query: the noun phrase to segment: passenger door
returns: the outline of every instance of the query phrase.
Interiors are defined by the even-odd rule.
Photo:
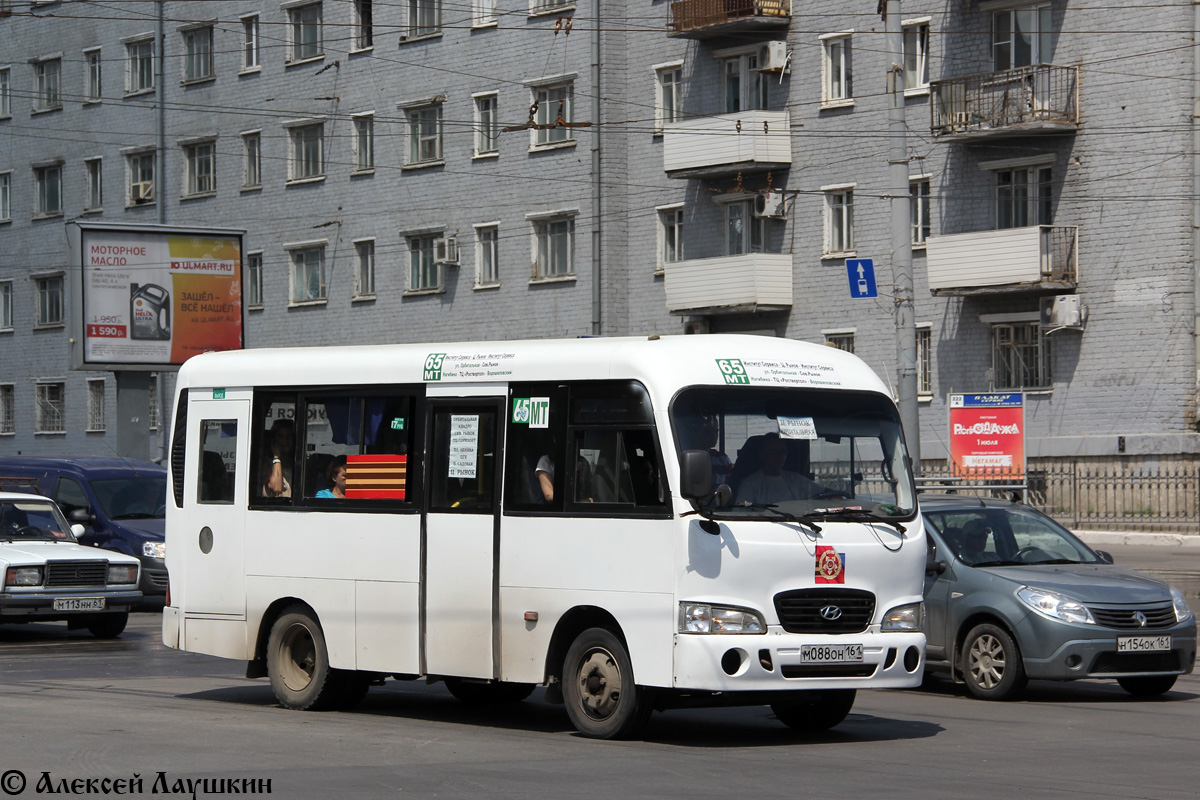
[[[422,542],[422,670],[425,674],[483,678],[497,678],[497,635],[500,446],[503,400],[498,398],[430,400],[426,450],[429,454]]]

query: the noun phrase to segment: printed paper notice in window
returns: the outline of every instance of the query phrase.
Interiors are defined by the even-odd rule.
[[[479,415],[451,415],[451,423],[447,477],[451,478],[472,479],[476,478],[479,435]]]

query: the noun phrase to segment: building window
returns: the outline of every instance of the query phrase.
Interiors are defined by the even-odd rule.
[[[375,296],[375,240],[363,240],[355,243],[356,262],[355,283],[354,289],[355,297],[362,298]]]
[[[9,68],[0,69],[0,117],[7,117],[11,116],[11,72]]]
[[[127,158],[129,181],[129,205],[141,205],[154,202],[155,196],[155,153],[151,151],[129,154]]]
[[[85,102],[99,102],[102,98],[102,84],[101,80],[102,70],[101,52],[98,48],[84,52],[86,72],[85,97]]]
[[[62,166],[57,164],[34,168],[34,178],[36,190],[36,216],[55,216],[63,214],[62,181]]]
[[[64,280],[62,276],[47,277],[35,279],[38,301],[36,327],[48,327],[61,326],[64,322]]]
[[[722,59],[722,69],[725,112],[730,113],[747,110],[764,109],[769,106],[768,81],[765,75],[758,71],[758,54],[756,52]]]
[[[928,47],[929,35],[929,23],[924,22],[903,26],[904,84],[906,91],[911,90],[926,89],[929,85]]]
[[[472,0],[472,26],[477,27],[494,25],[497,23],[496,0]]]
[[[321,245],[291,249],[290,253],[292,268],[292,282],[291,303],[296,304],[314,302],[324,302],[327,298],[327,289],[325,277],[324,260],[325,247]]]
[[[54,58],[34,63],[35,87],[35,111],[41,111],[62,108],[61,63],[61,59]]]
[[[440,26],[439,14],[440,10],[440,0],[408,0],[409,24],[409,37],[427,36],[439,32]]]
[[[992,367],[996,389],[1046,388],[1052,386],[1050,339],[1042,335],[1038,321],[993,324],[991,328],[992,348]]]
[[[291,157],[289,161],[289,180],[296,181],[324,177],[323,157],[324,123],[295,126],[289,129],[291,149]]]
[[[825,343],[830,346],[849,353],[855,353],[855,331],[830,331],[824,333]]]
[[[320,2],[288,9],[289,29],[289,62],[298,62],[323,56],[322,29],[322,6]]]
[[[355,171],[360,172],[373,171],[375,165],[374,160],[374,138],[373,115],[369,114],[353,116],[353,121],[355,137],[354,142]]]
[[[253,188],[260,187],[262,182],[261,167],[261,132],[255,131],[242,134],[243,148],[243,157],[244,177],[243,188]]]
[[[677,262],[683,260],[683,209],[679,207],[658,210],[660,241],[658,269],[662,270],[666,264]]]
[[[930,193],[931,181],[927,178],[910,179],[910,206],[911,242],[915,245],[924,245],[931,233],[930,220]]]
[[[497,112],[498,108],[498,95],[494,94],[475,96],[476,131],[475,140],[475,156],[494,154],[498,153],[499,128]]]
[[[251,253],[246,255],[246,300],[248,308],[263,308],[263,258],[262,253]]]
[[[740,255],[765,251],[765,219],[753,216],[753,200],[740,200],[733,202],[728,202],[723,205],[725,248],[725,255]]]
[[[407,114],[409,133],[408,165],[414,165],[440,161],[442,157],[441,128],[441,120],[442,108],[440,104],[436,104],[407,109]]]
[[[932,395],[932,330],[930,325],[917,325],[916,336],[918,383],[918,394],[926,396]]]
[[[206,26],[182,31],[184,50],[184,81],[199,81],[213,78],[213,27]]]
[[[476,225],[476,287],[499,285],[500,281],[498,262],[498,225]]]
[[[549,13],[570,5],[574,5],[574,0],[531,0],[530,14]]]
[[[85,160],[87,186],[86,187],[85,211],[97,211],[102,209],[103,201],[102,161],[99,157]]]
[[[848,188],[824,189],[825,195],[826,224],[825,229],[825,255],[834,255],[852,252],[854,248],[853,229],[853,188]]]
[[[1051,55],[1051,7],[1047,4],[994,12],[992,16],[992,43],[994,70],[999,71],[1049,62]]]
[[[105,402],[105,381],[101,379],[89,379],[87,383],[88,393],[88,404],[87,431],[92,432],[104,431],[106,427]]]
[[[373,0],[353,0],[353,23],[354,49],[359,50],[369,49],[373,47]]]
[[[833,35],[823,39],[823,71],[824,75],[822,100],[826,104],[841,104],[853,98],[852,75],[852,58],[851,37],[847,35]]]
[[[160,422],[160,415],[159,396],[160,386],[158,373],[153,373],[150,375],[149,394],[148,425],[150,431],[154,431],[158,430]]]
[[[259,15],[251,15],[242,18],[242,67],[243,71],[260,68],[260,50]]]
[[[211,141],[187,145],[183,148],[186,162],[186,195],[192,195],[215,193],[215,143]]]
[[[65,432],[65,384],[61,382],[36,383],[36,408],[35,433],[58,433]]]
[[[4,385],[0,387],[0,434],[10,434],[15,432],[15,387],[12,385]]]
[[[682,119],[682,68],[678,63],[655,69],[656,86],[655,107],[655,131],[660,132],[665,125],[676,123]]]
[[[10,279],[9,281],[0,282],[0,331],[11,331],[13,328],[13,284]]]
[[[154,41],[151,37],[132,42],[126,43],[127,57],[127,93],[135,93],[152,90],[155,86],[154,63]]]
[[[557,216],[534,221],[535,251],[534,277],[538,279],[552,278],[574,274],[575,221],[573,216]]]
[[[11,221],[11,172],[0,173],[0,222],[4,222]]]
[[[410,272],[409,291],[414,292],[440,289],[440,275],[438,265],[435,258],[437,240],[442,237],[440,233],[431,235],[413,236],[408,237],[410,261]]]
[[[574,136],[570,128],[556,122],[573,123],[573,83],[566,83],[561,85],[540,87],[534,90],[534,101],[537,105],[536,121],[539,126],[555,126],[548,128],[539,128],[534,131],[534,145],[547,145],[574,141]]]
[[[1001,229],[1052,224],[1053,217],[1052,194],[1052,168],[1048,166],[996,170],[996,228]]]

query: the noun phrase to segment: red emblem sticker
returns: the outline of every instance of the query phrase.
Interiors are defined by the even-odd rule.
[[[815,571],[815,584],[845,584],[845,554],[836,552],[833,546],[818,546],[816,548]]]

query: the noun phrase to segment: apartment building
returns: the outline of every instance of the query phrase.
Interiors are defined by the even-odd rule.
[[[4,0],[0,15],[0,339],[0,452],[101,453],[111,446],[115,399],[113,375],[69,370],[71,282],[64,224],[76,220],[244,228],[244,313],[246,346],[746,331],[824,342],[857,352],[888,380],[896,380],[887,136],[890,60],[881,16],[873,6],[831,0],[802,6],[797,0],[400,0],[202,0],[92,5]],[[905,1],[903,58],[923,457],[932,471],[946,455],[949,393],[1025,390],[1029,457],[1190,461],[1197,448],[1195,218],[1197,211],[1192,12],[1182,5],[1129,9],[1001,0]],[[879,297],[854,297],[845,266],[848,258],[874,259]]]

